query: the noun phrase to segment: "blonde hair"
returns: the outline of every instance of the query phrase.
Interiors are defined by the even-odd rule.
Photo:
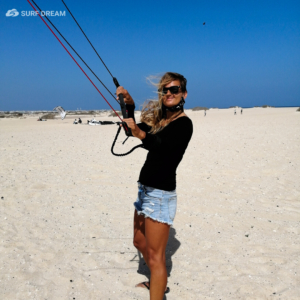
[[[170,123],[173,119],[166,120],[163,111],[163,95],[162,91],[163,87],[175,80],[179,80],[180,82],[181,90],[184,94],[187,90],[186,89],[187,80],[180,74],[172,72],[166,72],[161,78],[158,76],[149,76],[147,79],[151,84],[157,87],[158,93],[158,100],[149,100],[144,103],[141,113],[140,121],[143,122],[152,127],[149,133],[156,133],[160,131]]]

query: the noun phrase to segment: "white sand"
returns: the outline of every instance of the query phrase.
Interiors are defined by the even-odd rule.
[[[141,148],[123,158],[111,156],[110,148],[117,129],[116,125],[100,126],[72,125],[73,117],[63,121],[58,119],[37,123],[36,118],[18,119],[0,119],[1,164],[0,221],[1,238],[0,263],[0,299],[10,300],[23,299],[63,300],[68,299],[150,299],[147,290],[133,287],[136,283],[146,280],[143,263],[139,267],[139,258],[132,244],[133,201],[136,197],[138,176],[147,152]],[[169,276],[168,283],[171,291],[165,299],[260,299],[300,299],[300,270],[299,266],[300,244],[299,232],[300,208],[300,138],[300,112],[296,112],[296,108],[251,108],[234,116],[233,109],[209,110],[205,118],[201,112],[186,111],[194,123],[194,134],[177,173],[178,209],[167,250]],[[125,152],[140,141],[130,138],[123,147],[124,133],[115,147],[117,152]],[[96,117],[101,120],[117,120],[116,118]],[[83,122],[92,117],[84,115]]]

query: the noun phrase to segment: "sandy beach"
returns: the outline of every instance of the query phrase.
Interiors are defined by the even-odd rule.
[[[0,228],[1,232],[0,259],[0,300],[30,299],[43,300],[150,299],[147,289],[135,288],[135,284],[148,279],[149,272],[133,245],[133,206],[137,193],[137,179],[147,153],[144,149],[138,149],[125,158],[112,156],[110,149],[117,130],[117,125],[97,126],[88,126],[85,121],[92,116],[82,116],[83,125],[72,125],[75,117],[67,116],[65,120],[56,119],[38,123],[36,117],[0,119],[1,157]],[[300,299],[300,226],[300,112],[296,112],[297,108],[268,108],[245,108],[241,114],[234,115],[234,109],[209,109],[205,117],[203,111],[186,110],[194,125],[194,134],[177,172],[178,206],[174,226],[171,230],[167,250],[168,285],[171,291],[164,298],[170,300],[176,299],[247,300],[280,299],[293,300]],[[126,152],[140,142],[132,137],[122,146],[125,136],[123,131],[114,150],[119,153]],[[98,120],[118,120],[106,114],[94,117]]]

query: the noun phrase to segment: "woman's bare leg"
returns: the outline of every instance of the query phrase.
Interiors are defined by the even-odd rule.
[[[143,257],[151,272],[150,300],[163,299],[163,296],[166,289],[167,281],[167,275],[165,257],[165,251],[169,235],[170,226],[166,224],[155,221],[150,218],[146,218],[142,215],[138,215],[135,209],[134,216],[134,238],[133,243],[136,248],[142,253]],[[150,267],[148,260],[148,254],[150,258],[151,256]],[[143,287],[145,286],[141,283],[136,286]]]
[[[138,215],[136,210],[135,209],[134,216],[134,236],[133,243],[136,248],[141,252],[146,263],[148,266],[147,257],[146,245],[145,228],[145,220],[144,215]]]
[[[150,296],[150,300],[162,300],[164,296],[165,289],[167,284],[167,275],[165,253],[167,243],[169,235],[170,225],[152,220],[151,218],[145,218],[144,221],[145,226],[146,246],[146,250],[147,264],[150,269],[151,273]]]

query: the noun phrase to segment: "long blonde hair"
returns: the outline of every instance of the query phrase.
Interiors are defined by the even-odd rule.
[[[155,81],[160,78],[156,76],[151,76],[147,78],[150,83],[157,87],[158,91],[158,100],[149,100],[145,102],[142,109],[141,114],[140,120],[153,128],[149,132],[151,133],[157,133],[170,123],[173,119],[166,120],[163,114],[163,95],[162,91],[163,87],[175,80],[180,80],[181,90],[184,94],[187,91],[186,88],[187,81],[183,75],[177,73],[171,72],[166,72],[160,79],[158,83],[155,83]]]

